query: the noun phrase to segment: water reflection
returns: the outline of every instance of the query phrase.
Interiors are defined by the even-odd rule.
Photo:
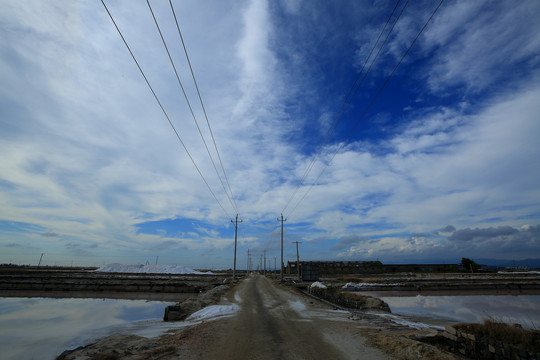
[[[500,320],[509,323],[517,323],[529,328],[540,328],[540,295],[521,295],[517,296],[503,295],[489,295],[431,296],[418,295],[414,296],[377,296],[388,303],[393,313],[402,315],[440,319],[456,322],[481,322],[490,318]]]
[[[0,298],[0,352],[2,359],[53,359],[66,349],[86,344],[113,333],[133,333],[138,331],[142,333],[152,327],[160,327],[165,307],[172,303],[138,300],[94,299],[62,299],[40,298]]]
[[[10,297],[25,298],[29,297],[36,298],[73,298],[96,299],[104,299],[102,298],[113,299],[142,300],[168,302],[177,302],[193,296],[193,293],[155,293],[131,292],[83,291],[46,291],[24,290],[4,290],[0,293],[2,297]]]

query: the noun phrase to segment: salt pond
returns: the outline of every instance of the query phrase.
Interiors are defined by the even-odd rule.
[[[402,315],[425,318],[446,320],[450,322],[475,322],[480,323],[487,319],[501,320],[507,323],[518,323],[527,328],[540,328],[540,295],[442,295],[428,296],[419,294],[407,296],[389,296],[383,292],[358,292],[362,294],[375,296],[383,300],[390,306],[392,313]]]
[[[191,322],[166,323],[162,321],[164,308],[172,302],[136,300],[102,299],[68,299],[11,297],[0,299],[0,353],[2,359],[53,359],[65,350],[92,343],[98,339],[113,334],[132,334],[150,337],[157,336],[171,328],[187,327]],[[540,295],[439,295],[432,296],[398,293],[400,296],[386,292],[373,292],[369,291],[360,293],[379,297],[388,303],[394,314],[427,319],[441,319],[445,322],[480,322],[490,317],[510,323],[519,323],[527,327],[540,328]],[[219,315],[228,315],[237,309],[212,309]],[[192,320],[197,321],[197,316]]]
[[[164,323],[162,319],[165,307],[173,303],[167,302],[136,300],[102,299],[75,299],[31,298],[0,298],[0,353],[2,359],[53,359],[65,350],[88,344],[98,339],[111,334],[126,333],[144,336],[156,336],[172,327],[170,323]]]

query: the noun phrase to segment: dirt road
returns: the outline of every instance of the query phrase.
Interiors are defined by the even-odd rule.
[[[322,359],[326,360],[343,359],[381,360],[402,359],[450,360],[457,357],[440,351],[431,345],[423,344],[400,335],[418,334],[423,331],[412,329],[381,316],[365,313],[352,313],[343,311],[299,293],[294,289],[270,280],[262,276],[251,276],[241,282],[222,297],[219,305],[213,305],[214,309],[238,309],[220,316],[198,320],[187,320],[179,330],[172,330],[157,338],[149,338],[133,335],[113,335],[62,357],[67,360],[108,359],[146,360],[199,359],[225,360],[230,359]]]
[[[297,295],[288,290],[275,285],[263,276],[254,276],[245,280],[238,287],[232,301],[241,306],[237,315],[225,321],[220,333],[209,352],[209,358],[214,359],[391,359],[375,349],[364,346],[364,339],[354,327],[354,323],[347,319],[348,313],[335,310],[328,306]]]

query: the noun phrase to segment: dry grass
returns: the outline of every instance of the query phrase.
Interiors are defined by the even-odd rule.
[[[456,356],[438,348],[433,345],[417,341],[406,337],[393,334],[385,334],[376,333],[368,335],[368,344],[377,347],[388,354],[395,358],[403,360],[415,360],[419,359],[428,360],[452,360],[456,359]]]
[[[491,338],[504,342],[512,346],[528,350],[532,352],[540,350],[540,331],[524,329],[519,326],[510,325],[502,322],[491,320],[487,320],[482,324],[470,324],[454,325],[455,328],[461,331]]]

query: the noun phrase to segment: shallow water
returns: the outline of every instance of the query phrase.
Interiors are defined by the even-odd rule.
[[[527,328],[540,328],[540,295],[442,295],[428,296],[424,295],[396,296],[386,296],[381,292],[376,293],[370,292],[360,292],[360,293],[378,297],[390,305],[392,313],[397,314],[423,318],[440,319],[452,322],[470,322],[481,323],[487,319],[501,320],[507,323],[518,323]]]
[[[162,322],[165,307],[173,303],[167,302],[136,300],[102,299],[75,299],[31,298],[0,298],[0,359],[53,359],[67,349],[72,349],[82,345],[86,345],[111,334],[126,333],[135,334],[143,336],[155,336],[169,328],[171,324]]]

